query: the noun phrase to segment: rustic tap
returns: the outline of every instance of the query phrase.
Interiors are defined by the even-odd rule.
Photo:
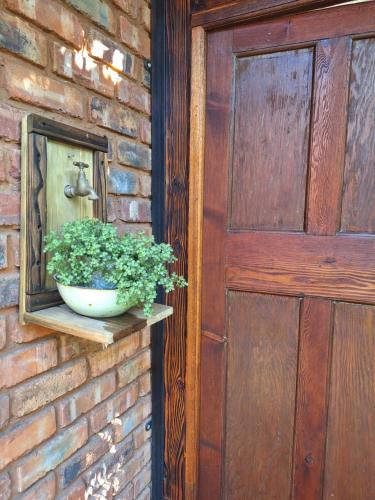
[[[85,174],[84,169],[89,167],[88,163],[80,162],[73,162],[73,165],[78,167],[79,171],[77,179],[75,186],[69,185],[65,186],[64,191],[65,196],[69,198],[73,198],[77,196],[83,197],[88,196],[89,200],[98,200],[98,195],[90,184]]]

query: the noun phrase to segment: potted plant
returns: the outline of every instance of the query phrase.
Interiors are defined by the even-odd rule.
[[[175,273],[169,273],[166,266],[176,261],[171,246],[164,243],[156,244],[153,238],[142,234],[126,234],[121,237],[114,226],[95,219],[86,219],[65,223],[59,232],[51,231],[45,238],[44,252],[48,252],[49,258],[47,270],[55,279],[61,296],[66,304],[77,313],[92,317],[108,317],[120,315],[132,307],[143,304],[145,316],[150,316],[152,312],[152,304],[155,300],[158,286],[162,286],[168,293],[176,287],[183,287],[187,285],[186,281]]]

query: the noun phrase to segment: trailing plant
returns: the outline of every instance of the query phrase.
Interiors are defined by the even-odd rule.
[[[117,289],[117,303],[122,304],[134,299],[144,306],[144,312],[148,317],[152,312],[152,304],[155,300],[158,286],[162,286],[167,293],[173,291],[175,287],[182,287],[187,286],[185,279],[174,272],[170,274],[166,266],[173,263],[177,260],[170,245],[165,243],[157,244],[152,237],[147,236],[142,233],[119,236],[117,230],[113,225],[104,223],[99,220],[86,218],[80,221],[66,222],[59,231],[51,231],[45,238],[44,252],[49,252],[49,261],[46,269],[60,284],[103,289]]]

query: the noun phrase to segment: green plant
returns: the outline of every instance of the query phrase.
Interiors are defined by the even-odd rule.
[[[133,298],[143,305],[145,314],[149,316],[152,311],[152,304],[156,298],[157,286],[162,286],[168,293],[176,287],[183,287],[187,285],[185,279],[174,272],[170,274],[167,269],[167,265],[171,264],[177,260],[170,245],[164,243],[156,244],[153,238],[142,234],[125,234],[122,238],[118,235],[117,230],[113,225],[104,223],[96,219],[86,219],[80,221],[66,222],[58,232],[52,231],[45,237],[45,243],[44,252],[49,252],[49,261],[46,269],[57,281],[65,285],[81,286],[95,288],[108,288],[117,289],[117,303],[124,303]]]

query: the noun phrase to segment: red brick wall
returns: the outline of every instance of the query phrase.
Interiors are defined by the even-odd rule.
[[[110,137],[110,162],[108,219],[122,230],[150,230],[151,157],[150,150],[150,77],[144,63],[150,56],[150,6],[147,0],[0,0],[0,363],[0,498],[45,499],[73,499],[96,498],[147,499],[150,494],[150,433],[145,427],[151,416],[149,330],[138,332],[104,350],[97,344],[34,326],[20,326],[17,319],[19,260],[20,142],[20,121],[27,112],[41,113],[56,120]]]

